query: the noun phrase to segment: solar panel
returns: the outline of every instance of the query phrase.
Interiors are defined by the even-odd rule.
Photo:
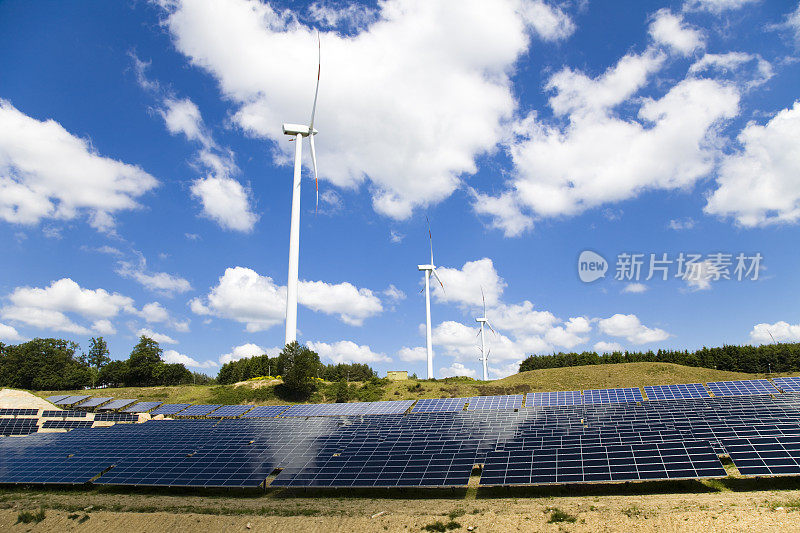
[[[304,404],[291,406],[279,416],[284,417],[325,416],[353,415],[399,414],[404,412],[415,402],[412,400],[404,400],[400,401],[362,402],[325,404]]]
[[[715,452],[706,441],[672,441],[629,445],[546,448],[491,452],[487,454],[480,485],[526,485],[591,482],[720,477],[725,477],[726,473]]]
[[[467,411],[484,410],[518,409],[522,407],[523,399],[523,395],[519,394],[517,395],[485,396],[479,397],[472,397],[468,399]]]
[[[121,412],[108,412],[104,413],[96,413],[94,417],[94,421],[103,422],[137,422],[139,418],[137,414],[133,414]]]
[[[27,435],[34,433],[38,430],[37,419],[27,418],[12,418],[8,419],[0,419],[0,435],[6,436],[19,435]]]
[[[224,405],[208,415],[209,418],[235,418],[240,416],[253,409],[254,405]]]
[[[173,415],[182,411],[190,406],[192,404],[164,404],[149,413],[153,416],[162,415]]]
[[[62,399],[52,402],[56,405],[70,406],[77,403],[87,399],[90,397],[87,395],[74,395],[72,396],[68,396]]]
[[[74,406],[77,408],[82,408],[80,409],[86,408],[97,407],[110,401],[113,400],[113,397],[94,397],[82,402]]]
[[[87,418],[88,413],[84,411],[66,410],[43,410],[40,416],[42,418]]]
[[[709,388],[715,396],[743,396],[750,395],[773,394],[779,392],[767,379],[757,379],[755,380],[721,381],[708,383]]]
[[[41,428],[46,429],[65,429],[88,428],[92,427],[94,421],[64,420],[46,420]]]
[[[125,413],[144,413],[152,410],[161,405],[164,402],[156,401],[152,401],[150,402],[138,402],[130,406],[120,410],[120,412]]]
[[[215,405],[191,405],[185,409],[181,410],[178,415],[182,417],[188,417],[195,416],[200,417],[205,416],[215,410],[222,406],[217,404]]]
[[[700,398],[707,398],[710,396],[702,383],[693,383],[689,384],[666,385],[646,386],[644,388],[648,400],[666,400],[677,399]]]
[[[419,399],[412,409],[411,413],[434,412],[455,412],[464,410],[464,408],[469,398],[445,398],[443,399]]]
[[[46,398],[46,400],[52,403],[57,402],[55,401],[61,400],[70,396],[71,395],[60,394],[58,395],[53,395]]]
[[[14,408],[0,408],[0,416],[12,416],[16,417],[23,416],[37,416],[39,411],[38,409]]]
[[[127,406],[129,406],[137,401],[136,399],[118,399],[112,401],[97,408],[98,411],[112,411],[121,409]]]
[[[525,407],[556,406],[560,406],[583,405],[583,397],[580,390],[576,391],[563,391],[527,393],[525,403]]]
[[[778,387],[778,388],[784,392],[800,392],[800,377],[779,377],[772,380]]]
[[[640,388],[620,388],[592,390],[586,390],[583,392],[584,404],[598,404],[621,403],[633,403],[643,401],[643,399]]]
[[[276,417],[281,413],[290,407],[286,405],[278,405],[276,406],[258,406],[254,408],[250,411],[243,415],[243,418],[272,418]]]
[[[800,436],[783,436],[781,437],[770,437],[735,439],[722,439],[721,443],[742,475],[764,475],[768,476],[783,475],[795,475],[800,474]]]

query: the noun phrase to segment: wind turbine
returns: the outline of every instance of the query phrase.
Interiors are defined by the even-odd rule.
[[[315,152],[314,137],[318,132],[313,128],[319,85],[321,66],[321,44],[318,32],[318,74],[309,126],[287,123],[282,124],[283,133],[294,137],[295,147],[294,168],[290,236],[285,332],[285,345],[296,341],[297,309],[297,295],[299,260],[299,234],[300,202],[302,139],[308,137],[310,145],[311,156],[317,193],[317,206],[319,197],[318,192],[317,162]]]
[[[426,264],[418,265],[418,270],[425,272],[425,284],[424,288],[426,308],[426,335],[427,357],[427,378],[432,380],[433,376],[433,360],[432,337],[431,322],[430,299],[430,278],[432,274],[440,284],[444,291],[444,286],[437,273],[433,257],[432,238],[429,221],[428,228],[430,247],[430,263]]]
[[[496,336],[496,334],[486,317],[486,306],[484,293],[482,287],[481,288],[483,307],[483,316],[475,319],[480,325],[479,335],[481,340],[481,346],[480,350],[481,354],[479,358],[483,364],[483,380],[488,382],[488,357],[489,353],[485,349],[485,345],[484,326],[487,326]]]

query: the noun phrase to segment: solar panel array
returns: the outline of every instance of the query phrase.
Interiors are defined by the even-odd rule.
[[[118,410],[124,408],[133,404],[138,400],[134,399],[117,399],[112,401],[97,408],[97,411],[111,411]]]
[[[773,378],[773,382],[784,392],[800,392],[800,377],[781,377],[777,378]]]
[[[742,475],[760,475],[765,476],[788,475],[800,475],[800,436],[785,436],[783,437],[769,437],[734,439],[724,439],[722,443]]]
[[[37,416],[39,411],[38,409],[16,408],[0,408],[0,416],[7,416],[22,417]]]
[[[244,414],[253,409],[254,405],[224,405],[208,415],[209,418],[236,418]]]
[[[74,395],[72,396],[68,396],[64,398],[51,402],[58,406],[70,406],[80,402],[89,398],[89,395]]]
[[[693,383],[689,384],[666,385],[646,386],[644,388],[648,400],[664,400],[677,399],[700,398],[708,398],[709,395],[702,383]]]
[[[152,410],[163,404],[163,402],[157,401],[150,401],[148,402],[138,402],[130,406],[120,410],[120,412],[125,413],[144,413]]]
[[[243,415],[243,418],[272,418],[276,417],[289,407],[285,405],[278,405],[276,406],[258,406],[249,411]]]
[[[187,408],[190,407],[190,404],[164,404],[150,412],[151,416],[164,415],[174,415]]]
[[[575,391],[563,391],[527,393],[525,403],[525,407],[560,406],[583,405],[583,398],[581,390]]]
[[[215,405],[191,405],[179,411],[176,411],[180,417],[201,417],[205,416],[222,406],[217,404]]]
[[[84,421],[78,420],[46,420],[41,427],[44,429],[65,429],[88,428],[92,427],[93,421],[88,420]]]
[[[40,418],[87,418],[88,413],[84,411],[68,410],[43,410]]]
[[[766,379],[759,379],[755,380],[749,380],[727,381],[709,382],[708,387],[715,396],[742,396],[766,394],[774,394],[778,392],[776,388]]]
[[[467,411],[484,410],[518,409],[522,407],[523,399],[523,395],[485,396],[468,398]]]
[[[362,415],[395,414],[404,413],[415,402],[412,400],[402,400],[400,401],[362,402],[327,404],[311,404],[293,405],[280,414],[281,417],[329,416],[349,415],[351,416]]]
[[[52,403],[57,402],[55,401],[61,400],[70,396],[71,395],[60,394],[58,395],[53,395],[46,398],[46,400]]]
[[[126,413],[122,412],[108,412],[104,413],[95,413],[94,420],[98,422],[137,422],[139,418],[137,414]]]
[[[110,401],[113,400],[113,397],[92,397],[74,406],[81,409],[97,407]]]
[[[436,412],[456,412],[464,410],[464,408],[469,398],[446,398],[442,399],[419,399],[412,409],[411,413]]]
[[[0,435],[4,436],[21,435],[28,435],[37,431],[38,432],[37,419],[27,418],[10,418],[6,419],[0,419]]]
[[[643,401],[643,397],[638,387],[624,388],[585,390],[583,396],[584,404],[599,404],[622,403],[633,403]]]

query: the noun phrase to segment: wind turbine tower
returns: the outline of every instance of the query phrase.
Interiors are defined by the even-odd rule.
[[[297,295],[299,260],[300,189],[301,185],[302,155],[302,139],[307,136],[309,141],[315,181],[317,185],[317,205],[318,203],[318,187],[317,166],[314,141],[314,137],[318,132],[313,128],[318,92],[321,67],[321,46],[318,33],[318,75],[310,122],[308,126],[296,124],[284,123],[282,127],[284,134],[292,136],[295,143],[294,169],[290,231],[289,261],[287,285],[287,295],[285,329],[285,345],[296,341],[297,319]]]
[[[430,379],[434,378],[433,365],[432,333],[431,322],[430,297],[430,277],[434,276],[444,291],[444,286],[437,273],[433,258],[432,237],[429,225],[428,229],[430,246],[430,263],[426,264],[418,265],[418,270],[425,272],[425,283],[424,287],[426,310],[426,336],[427,358],[427,378]]]
[[[479,358],[482,362],[483,366],[483,380],[488,382],[488,356],[491,351],[487,352],[485,348],[485,339],[484,326],[488,327],[492,332],[496,334],[491,325],[486,317],[486,309],[485,298],[482,287],[481,289],[483,305],[483,316],[475,319],[480,325],[479,335],[481,340],[481,345],[480,350],[481,354]]]

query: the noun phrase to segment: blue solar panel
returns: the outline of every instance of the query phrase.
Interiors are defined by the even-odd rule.
[[[144,413],[152,410],[163,404],[159,401],[153,401],[151,402],[138,402],[126,408],[121,410],[120,412],[125,413]]]
[[[363,402],[328,404],[305,404],[292,406],[282,413],[280,417],[328,416],[349,415],[355,416],[360,415],[397,414],[403,413],[413,404],[413,400],[403,400],[401,401]]]
[[[66,410],[43,410],[40,416],[42,418],[87,418],[88,413],[84,411]]]
[[[88,399],[90,397],[87,395],[76,395],[72,396],[68,396],[62,399],[52,402],[56,405],[60,405],[69,406],[75,404],[84,400]]]
[[[643,401],[643,397],[639,388],[613,388],[615,389],[584,390],[584,404],[599,404],[622,403],[633,403]]]
[[[715,396],[740,396],[769,394],[774,394],[779,392],[767,379],[758,379],[755,380],[721,381],[708,383],[709,388]]]
[[[456,412],[464,410],[464,408],[469,398],[447,398],[443,399],[422,399],[417,401],[412,410],[412,413],[431,412]]]
[[[6,436],[15,435],[29,435],[38,431],[37,419],[33,418],[9,418],[7,419],[0,419],[0,435]]]
[[[525,407],[554,406],[560,406],[583,405],[583,397],[580,390],[576,391],[565,391],[543,392],[528,393],[526,396]]]
[[[80,409],[87,408],[96,407],[106,403],[114,399],[111,397],[94,397],[87,400],[76,405],[75,404],[75,408],[82,408]]]
[[[276,406],[257,406],[242,416],[244,418],[272,418],[276,417],[290,407],[286,405],[278,405]]]
[[[37,416],[39,411],[38,409],[14,408],[0,408],[0,416],[12,416],[16,417],[23,416],[28,417],[33,416]]]
[[[238,417],[253,409],[254,405],[224,405],[206,416],[209,418],[233,418]]]
[[[153,416],[162,415],[174,415],[180,412],[189,407],[192,404],[165,404],[153,410],[150,414]]]
[[[111,411],[121,409],[127,406],[129,406],[137,401],[136,399],[118,399],[112,401],[97,408],[98,411]]]
[[[800,377],[781,377],[777,378],[773,378],[773,382],[784,392],[800,392]]]
[[[647,386],[644,387],[648,400],[665,400],[676,399],[699,398],[707,398],[710,396],[702,383],[692,383],[690,384],[667,385]]]
[[[800,475],[800,436],[783,436],[781,437],[768,437],[737,439],[724,439],[720,441],[742,475],[764,475],[768,476],[785,475]]]
[[[483,410],[492,410],[515,409],[521,408],[523,400],[523,395],[517,395],[485,396],[468,398],[468,411]]]
[[[93,421],[87,420],[46,420],[41,427],[44,429],[66,429],[89,428],[93,426]]]
[[[182,417],[188,417],[193,416],[202,417],[207,415],[213,411],[221,407],[221,405],[217,404],[215,405],[192,405],[185,409],[179,412],[178,415]]]
[[[53,395],[46,398],[46,400],[52,403],[57,402],[55,401],[61,400],[70,396],[71,395],[60,394],[58,395]]]

